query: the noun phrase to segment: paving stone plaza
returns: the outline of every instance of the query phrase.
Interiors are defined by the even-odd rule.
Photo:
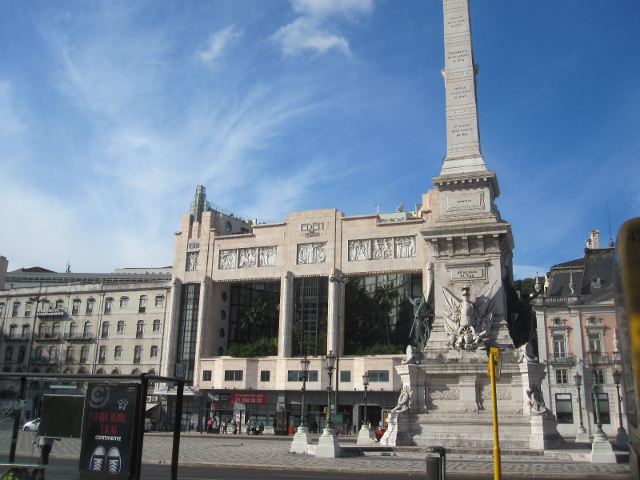
[[[362,456],[346,457],[329,459],[289,453],[290,437],[250,437],[246,435],[204,435],[190,432],[181,436],[180,453],[180,465],[209,465],[219,467],[238,466],[262,469],[288,469],[320,471],[335,471],[361,473],[395,473],[420,474],[425,472],[425,458],[424,449],[413,447],[402,448],[392,453],[380,452],[370,452]],[[543,455],[507,455],[503,457],[503,473],[505,478],[534,478],[538,476],[563,478],[620,479],[629,477],[628,464],[589,464],[589,449],[578,450],[548,451]],[[490,453],[480,454],[465,452],[447,454],[447,472],[451,475],[488,476],[494,471]],[[144,442],[143,463],[170,463],[172,436],[164,434],[146,434]],[[75,439],[64,439],[55,443],[51,458],[52,465],[58,458],[77,459],[80,451],[80,441]],[[35,437],[32,432],[19,432],[18,457],[37,457],[38,453],[32,442]],[[355,437],[339,439],[346,448],[353,444]]]

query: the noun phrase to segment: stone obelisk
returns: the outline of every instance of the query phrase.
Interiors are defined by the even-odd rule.
[[[475,81],[478,68],[474,65],[468,0],[443,0],[444,24],[447,151],[439,176],[432,179],[434,186],[423,198],[423,210],[426,224],[421,233],[431,255],[424,272],[434,272],[425,277],[425,298],[433,300],[433,320],[423,356],[408,356],[396,369],[402,380],[403,392],[408,391],[410,400],[408,409],[400,399],[389,420],[389,428],[380,443],[400,445],[438,445],[461,448],[493,448],[490,381],[487,374],[487,348],[498,347],[501,351],[502,366],[497,388],[501,421],[500,434],[502,448],[544,450],[557,438],[554,418],[544,404],[540,388],[544,365],[524,361],[509,336],[505,285],[512,283],[512,256],[513,242],[510,224],[503,220],[494,202],[499,193],[496,174],[487,168],[481,153]]]

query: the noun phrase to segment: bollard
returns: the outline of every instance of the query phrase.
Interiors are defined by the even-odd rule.
[[[439,446],[433,446],[431,447],[427,447],[426,452],[427,453],[426,460],[426,480],[446,480],[446,448]],[[429,454],[437,454],[437,456],[431,455]]]

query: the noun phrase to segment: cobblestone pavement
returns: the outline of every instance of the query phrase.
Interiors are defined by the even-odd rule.
[[[265,437],[203,435],[197,434],[186,434],[181,437],[180,450],[180,465],[249,466],[259,468],[303,469],[314,470],[335,470],[357,472],[374,472],[381,473],[387,471],[413,473],[425,472],[425,454],[413,448],[392,453],[368,453],[364,456],[329,459],[323,459],[305,455],[289,454],[290,440]],[[537,477],[617,479],[628,478],[629,474],[628,464],[593,464],[588,462],[572,460],[568,452],[555,452],[553,456],[531,455],[504,455],[502,463],[504,477],[515,478],[533,478]],[[452,474],[472,477],[489,476],[493,470],[492,458],[488,455],[450,454],[447,458],[447,471]],[[172,436],[163,434],[146,434],[144,441],[143,461],[151,463],[171,463]],[[79,439],[64,439],[54,444],[52,457],[69,458],[79,458],[80,443]],[[32,443],[35,436],[30,432],[20,432],[17,452],[19,456],[32,456],[36,460],[39,452]],[[4,434],[0,436],[0,450],[4,456],[9,449],[8,435]],[[588,458],[587,451],[571,451],[574,458]],[[346,446],[353,445],[353,439],[340,441]]]

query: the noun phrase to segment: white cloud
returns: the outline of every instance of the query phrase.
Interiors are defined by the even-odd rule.
[[[20,133],[25,129],[25,125],[18,113],[14,100],[11,83],[4,81],[0,81],[0,136],[11,136]]]
[[[344,15],[359,14],[370,13],[373,9],[374,4],[373,0],[292,0],[293,9],[300,14],[315,17],[324,17],[335,14]]]
[[[233,25],[231,25],[223,29],[210,35],[208,48],[197,53],[201,60],[206,63],[211,63],[215,60],[220,57],[224,50],[230,42],[241,37],[244,33],[242,31],[238,31]]]
[[[285,56],[292,56],[306,52],[314,54],[323,54],[333,50],[346,56],[351,56],[349,43],[345,36],[337,32],[334,25],[328,26],[329,17],[352,19],[354,16],[372,13],[374,5],[373,0],[291,0],[292,8],[299,16],[290,23],[280,28],[272,35],[272,39],[280,45],[282,52]]]
[[[315,53],[322,54],[332,49],[334,49],[348,56],[350,53],[349,45],[346,39],[342,36],[323,31],[316,20],[305,17],[300,17],[291,23],[278,29],[274,34],[272,38],[280,44],[282,51],[285,56],[292,56],[305,51],[311,51]]]

